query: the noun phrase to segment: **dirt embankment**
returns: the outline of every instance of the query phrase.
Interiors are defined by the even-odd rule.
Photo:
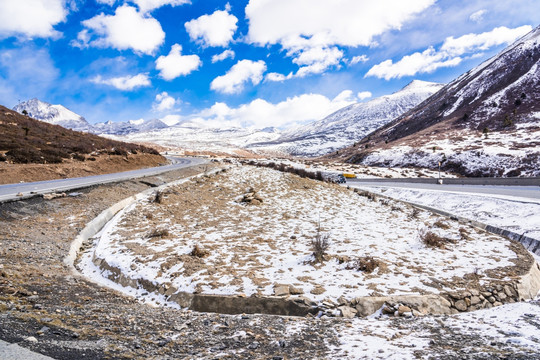
[[[143,153],[125,155],[104,155],[95,156],[96,161],[90,161],[64,160],[64,162],[57,164],[9,164],[4,162],[0,162],[0,184],[10,184],[22,182],[28,182],[80,177],[105,174],[158,166],[167,162],[163,156]]]

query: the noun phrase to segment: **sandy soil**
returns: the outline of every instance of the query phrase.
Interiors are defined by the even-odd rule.
[[[10,184],[22,182],[29,182],[98,175],[126,171],[150,167],[154,167],[167,162],[165,158],[159,155],[143,154],[131,154],[126,157],[118,155],[106,155],[96,156],[96,161],[84,161],[84,162],[73,160],[58,164],[8,164],[4,162],[0,162],[0,184]]]

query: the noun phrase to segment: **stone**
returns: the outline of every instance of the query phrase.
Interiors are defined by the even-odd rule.
[[[342,305],[347,305],[348,303],[347,299],[344,296],[340,296],[337,300],[339,305],[341,306]]]
[[[468,290],[472,296],[478,296],[480,295],[480,291],[476,289],[470,289]]]
[[[465,311],[467,310],[467,306],[465,301],[463,300],[460,300],[456,301],[454,306],[457,310],[461,311]]]
[[[406,313],[412,313],[412,309],[409,307],[404,305],[400,305],[397,310],[399,315],[402,316]]]
[[[509,297],[514,298],[518,295],[517,294],[513,288],[508,285],[505,285],[504,288],[504,293]]]
[[[290,295],[289,290],[289,285],[278,285],[274,286],[274,295],[277,296],[286,296]]]
[[[496,302],[496,301],[495,297],[491,296],[487,297],[487,300],[492,304]]]
[[[383,308],[382,309],[382,313],[388,315],[393,315],[396,311],[394,307],[389,305],[385,304]]]
[[[476,296],[472,296],[470,300],[470,302],[472,305],[476,305],[480,303],[481,301],[480,297]]]
[[[38,342],[37,338],[34,337],[34,336],[30,336],[26,338],[23,340],[30,342],[36,343]]]
[[[506,299],[507,297],[507,296],[504,291],[502,291],[498,293],[498,297],[500,301],[501,299],[501,301]]]
[[[480,294],[486,298],[490,297],[492,294],[489,292],[483,292]]]
[[[471,300],[469,298],[465,298],[463,299],[465,302],[467,307],[471,306]]]
[[[493,305],[494,307],[504,305],[500,302],[497,301],[493,303]]]
[[[357,313],[357,310],[351,307],[347,306],[340,306],[338,309],[340,310],[341,314],[342,317],[346,318],[351,319],[355,317]]]
[[[289,285],[289,293],[292,295],[300,295],[304,294],[304,292],[303,290],[292,285]]]

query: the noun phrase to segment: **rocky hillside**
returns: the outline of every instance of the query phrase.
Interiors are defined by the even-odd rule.
[[[112,154],[121,155],[141,153],[158,154],[156,150],[144,146],[111,140],[95,135],[70,130],[58,125],[54,125],[27,117],[0,105],[0,156],[0,161],[8,161],[14,163],[60,163],[65,159],[71,159],[83,161],[95,159],[93,155],[106,154]]]
[[[361,139],[367,134],[384,125],[420,103],[444,86],[440,84],[415,80],[399,91],[392,94],[383,96],[364,103],[356,103],[339,110],[323,119],[285,132],[275,141],[249,145],[251,149],[270,150],[298,156],[320,156],[353,144]]]
[[[435,168],[442,162],[442,168],[470,176],[540,176],[540,26],[505,49],[501,53],[454,80],[426,101],[363,139],[357,147],[351,147],[332,156],[345,158],[348,162],[384,166],[416,166]]]

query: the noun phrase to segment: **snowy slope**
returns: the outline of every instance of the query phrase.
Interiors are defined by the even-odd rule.
[[[426,101],[372,134],[370,139],[364,139],[358,148],[345,149],[341,155],[351,162],[369,165],[437,167],[439,161],[444,160],[443,168],[471,176],[540,176],[540,26],[517,41],[492,58],[456,79]]]
[[[61,126],[78,131],[88,131],[91,129],[91,125],[85,120],[85,118],[75,113],[61,105],[53,105],[35,98],[22,102],[12,109],[20,113],[22,113],[25,109],[29,117],[52,124]]]
[[[341,109],[321,120],[286,131],[282,136],[272,143],[253,144],[249,147],[256,149],[275,150],[299,156],[319,156],[350,145],[417,105],[442,88],[442,84],[421,81],[415,80],[398,92],[380,97],[364,103],[356,103]]]
[[[120,135],[125,135],[133,133],[147,132],[159,129],[163,129],[169,127],[159,119],[152,119],[150,120],[132,120],[125,122],[117,122],[109,121],[102,123],[97,123],[93,125],[92,133],[93,132],[97,134]]]

